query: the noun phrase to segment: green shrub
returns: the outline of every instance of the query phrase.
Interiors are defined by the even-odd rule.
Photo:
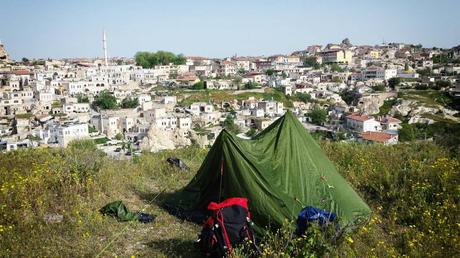
[[[378,84],[380,85],[373,86],[372,89],[377,92],[380,92],[385,91],[386,88],[384,84]]]
[[[311,100],[312,99],[310,94],[306,93],[302,93],[298,92],[299,93],[296,93],[294,97],[297,99],[298,99],[303,102],[306,103],[310,102]]]
[[[138,106],[139,106],[139,102],[138,98],[133,98],[129,96],[125,98],[124,98],[120,104],[120,107],[123,108],[134,108]]]
[[[117,108],[117,101],[116,97],[106,90],[105,90],[101,92],[100,92],[98,96],[96,96],[92,104],[97,107],[101,108],[102,109],[113,109]]]
[[[307,115],[311,120],[313,124],[321,125],[325,123],[327,121],[328,115],[327,111],[319,108],[314,108],[314,109],[310,111]]]
[[[197,90],[201,90],[205,89],[205,82],[201,81],[199,81],[192,85],[192,89]]]
[[[244,86],[245,89],[255,89],[260,86],[259,85],[259,84],[255,82],[250,81],[244,84]]]

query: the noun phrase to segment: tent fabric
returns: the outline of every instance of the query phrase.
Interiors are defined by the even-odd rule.
[[[224,129],[217,138],[197,173],[188,185],[180,191],[174,194],[167,200],[166,204],[182,212],[205,211],[208,204],[212,201],[218,202],[231,197],[243,197],[248,199],[252,218],[259,230],[271,226],[280,226],[287,220],[294,221],[303,207],[310,206],[322,209],[337,214],[342,227],[352,226],[369,217],[371,211],[367,205],[339,173],[316,142],[292,113],[288,110],[285,115],[280,118],[259,134],[252,139],[242,139]]]

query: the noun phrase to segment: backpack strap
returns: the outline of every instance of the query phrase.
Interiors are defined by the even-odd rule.
[[[224,217],[220,209],[216,212],[217,221],[218,220],[220,222],[222,230],[223,236],[224,234],[224,239],[226,243],[227,249],[228,247],[228,252],[231,253],[232,248],[226,229],[224,219]]]
[[[212,211],[227,207],[231,206],[236,205],[240,206],[244,208],[248,211],[248,204],[247,206],[248,201],[246,198],[236,197],[232,198],[229,198],[219,203],[213,202],[209,203],[208,207],[207,208]]]

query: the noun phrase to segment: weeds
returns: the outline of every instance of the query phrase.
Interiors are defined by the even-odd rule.
[[[200,256],[193,247],[193,242],[201,226],[180,220],[170,215],[156,203],[150,203],[152,197],[161,192],[171,193],[185,186],[195,174],[207,152],[203,149],[190,148],[153,154],[146,153],[130,161],[111,160],[96,150],[92,144],[82,142],[69,145],[67,149],[46,149],[24,150],[0,154],[0,257],[58,256],[67,257],[95,256],[126,224],[100,215],[98,210],[109,201],[122,200],[132,211],[140,210],[157,215],[157,222],[150,224],[130,223],[126,232],[105,251],[102,256],[195,257]],[[450,154],[433,144],[401,144],[393,146],[367,145],[325,142],[320,144],[341,173],[354,187],[372,208],[373,214],[369,223],[335,241],[331,237],[331,229],[322,229],[313,224],[302,237],[295,236],[292,222],[262,237],[259,243],[264,257],[366,257],[437,256],[454,257],[460,255],[460,173],[459,156]],[[190,171],[181,171],[169,165],[164,159],[171,156],[179,157],[189,165]],[[247,257],[247,253],[237,250],[234,257]]]

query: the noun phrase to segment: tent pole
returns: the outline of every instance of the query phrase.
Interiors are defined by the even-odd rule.
[[[224,167],[224,159],[222,156],[221,162],[220,175],[220,179],[219,194],[219,202],[221,202],[222,186]]]

